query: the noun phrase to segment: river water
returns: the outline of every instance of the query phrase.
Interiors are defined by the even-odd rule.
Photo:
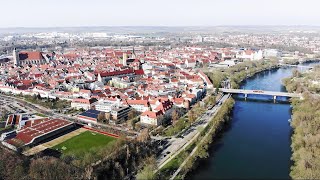
[[[280,97],[274,102],[271,96],[258,96],[250,95],[245,101],[243,95],[234,96],[236,101],[232,115],[232,122],[220,139],[213,143],[209,150],[210,158],[201,161],[197,168],[190,175],[187,179],[240,179],[288,179],[290,170],[291,163],[290,159],[291,155],[291,135],[292,131],[288,121],[291,117],[291,108],[286,98]],[[283,78],[289,77],[292,73],[292,68],[279,68],[281,69],[266,71],[258,74],[246,80],[243,84],[241,88],[246,89],[251,89],[277,91],[286,91],[281,82]]]

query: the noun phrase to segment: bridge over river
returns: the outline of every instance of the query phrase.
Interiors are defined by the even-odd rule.
[[[273,99],[276,99],[278,95],[279,96],[283,97],[298,98],[302,98],[302,95],[300,94],[294,93],[282,92],[272,91],[254,90],[235,89],[230,89],[220,88],[219,91],[221,92],[235,94],[244,94],[246,98],[249,94],[256,95],[268,95],[273,96]]]

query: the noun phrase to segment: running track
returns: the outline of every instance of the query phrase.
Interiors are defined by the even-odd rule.
[[[114,134],[109,133],[102,131],[91,128],[84,126],[82,128],[92,131],[99,133],[104,135],[109,136],[116,138],[119,138],[119,136]]]

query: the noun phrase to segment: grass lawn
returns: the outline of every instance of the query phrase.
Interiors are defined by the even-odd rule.
[[[87,131],[86,131],[64,142],[53,147],[51,148],[61,151],[63,154],[68,155],[74,155],[77,157],[81,157],[84,153],[89,151],[93,151],[97,148],[101,148],[102,147],[112,145],[115,141],[116,143],[116,138],[111,137],[100,134],[95,132]]]
[[[48,117],[46,115],[39,113],[34,114],[41,117]]]

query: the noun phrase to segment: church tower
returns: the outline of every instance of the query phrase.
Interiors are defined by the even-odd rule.
[[[123,57],[122,62],[123,66],[127,66],[127,60],[128,56],[127,58],[127,53],[123,53]]]
[[[102,82],[102,78],[99,72],[98,75],[98,81],[101,82]]]
[[[136,59],[136,56],[134,47],[133,46],[132,57],[130,58],[135,59]]]
[[[13,53],[13,58],[14,66],[19,66],[19,55],[18,54],[20,53],[18,53],[16,48],[14,48]]]

